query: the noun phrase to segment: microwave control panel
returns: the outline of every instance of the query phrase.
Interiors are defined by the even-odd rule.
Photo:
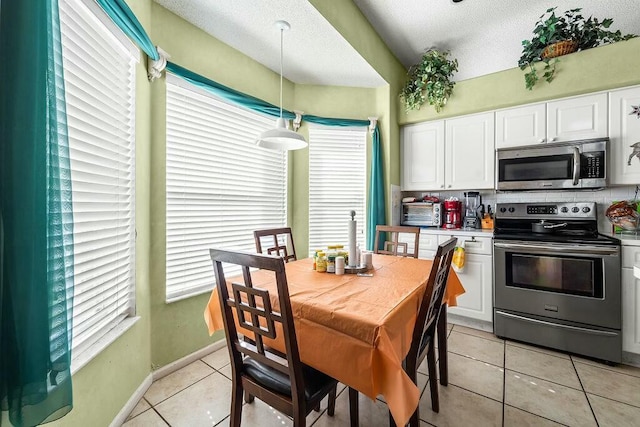
[[[581,154],[581,169],[580,174],[581,178],[605,178],[604,153],[605,152],[599,151],[596,152],[589,152]]]

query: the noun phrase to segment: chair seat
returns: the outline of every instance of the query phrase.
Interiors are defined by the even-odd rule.
[[[247,375],[266,388],[278,393],[288,396],[292,396],[291,383],[289,376],[269,366],[259,362],[247,356],[243,361],[244,369]],[[305,387],[304,394],[306,401],[310,401],[325,395],[336,384],[336,380],[313,368],[303,364],[302,369]]]

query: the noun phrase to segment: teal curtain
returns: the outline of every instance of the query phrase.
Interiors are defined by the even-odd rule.
[[[367,209],[367,250],[374,250],[375,233],[377,225],[385,224],[386,219],[385,210],[384,178],[383,173],[383,165],[379,129],[376,125],[372,137],[372,147],[370,184],[369,197]],[[384,242],[382,235],[380,241]]]
[[[160,57],[153,43],[136,17],[124,0],[95,0],[104,10],[119,28],[141,48],[148,56],[154,60],[158,60]]]
[[[180,77],[194,85],[203,89],[211,93],[216,96],[240,106],[269,116],[276,117],[280,117],[280,108],[272,104],[230,88],[193,72],[174,63],[168,62],[166,70]],[[295,114],[289,111],[283,110],[282,114],[285,119],[291,119],[295,118]]]
[[[312,123],[328,126],[342,127],[359,126],[369,126],[370,123],[369,120],[342,119],[320,117],[312,115],[303,115],[303,120]]]
[[[32,426],[62,417],[72,409],[72,393],[70,369],[73,286],[73,227],[71,189],[60,32],[57,0],[31,0],[3,1],[0,16],[0,63],[3,69],[0,84],[0,285],[0,408],[8,413],[9,420],[15,426]]]

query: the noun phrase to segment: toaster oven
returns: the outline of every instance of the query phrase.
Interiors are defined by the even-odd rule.
[[[442,223],[442,204],[433,202],[413,202],[409,203],[403,203],[402,208],[402,225],[413,226],[419,226],[430,227],[428,226],[439,227]]]

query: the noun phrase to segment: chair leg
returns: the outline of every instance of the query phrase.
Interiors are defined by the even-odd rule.
[[[319,401],[316,406],[315,406],[313,410],[316,412],[319,412],[321,408],[321,404]]]
[[[242,402],[243,388],[240,380],[232,382],[232,399],[231,406],[230,423],[230,427],[240,427],[241,423],[242,409]]]
[[[389,426],[391,427],[395,427],[397,426],[393,417],[390,411],[389,412]]]
[[[429,381],[432,404],[432,410],[437,413],[439,410],[439,406],[438,385],[436,369],[435,350],[432,344],[427,351],[427,356],[429,376]]]
[[[337,392],[337,385],[335,385],[328,395],[328,407],[327,412],[328,416],[334,416],[335,411],[335,407]]]
[[[349,394],[350,416],[350,427],[358,427],[359,425],[358,390],[349,387]]]
[[[448,357],[447,334],[447,304],[442,304],[439,315],[437,327],[438,348],[439,358],[440,384],[444,386],[448,386]]]
[[[254,400],[254,396],[249,393],[245,391],[244,394],[244,401],[247,403],[252,403]]]

